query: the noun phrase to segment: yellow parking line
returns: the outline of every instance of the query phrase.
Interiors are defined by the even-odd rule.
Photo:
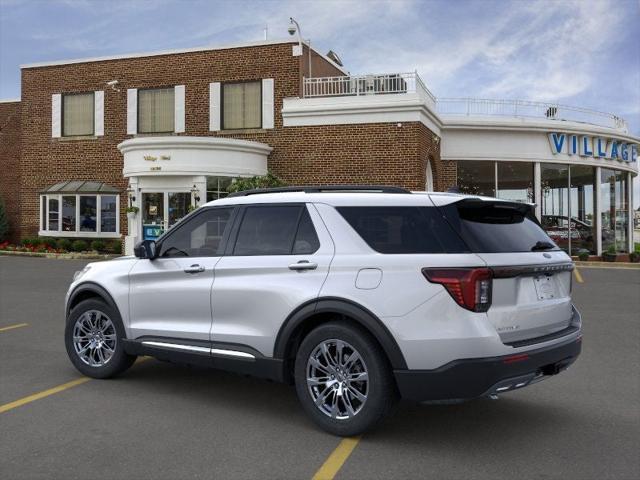
[[[85,383],[92,379],[89,377],[82,377],[77,379],[55,387],[31,395],[0,406],[0,414],[35,401],[52,395]],[[137,359],[136,364],[144,362],[153,358],[145,356]]]
[[[26,323],[20,323],[22,324],[9,325],[11,326],[4,327],[0,327],[0,332],[6,331],[14,329],[28,326],[28,324]]]
[[[576,279],[578,283],[584,283],[583,277],[581,275],[577,267],[574,270],[574,274]]]
[[[17,400],[0,406],[0,414],[32,402],[49,396],[90,381],[90,377],[83,377],[35,394]]]
[[[362,437],[356,437],[352,438],[344,438],[330,455],[313,477],[312,480],[333,480],[335,476],[358,444],[361,438]]]

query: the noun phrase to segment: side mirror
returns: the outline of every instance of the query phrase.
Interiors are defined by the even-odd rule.
[[[157,256],[157,252],[156,243],[154,240],[144,240],[138,243],[134,248],[134,254],[137,258],[153,260]]]

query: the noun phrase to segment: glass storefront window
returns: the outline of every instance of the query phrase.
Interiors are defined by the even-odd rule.
[[[62,231],[76,231],[76,196],[62,196]]]
[[[628,244],[629,209],[628,200],[628,184],[626,172],[617,171],[601,168],[600,191],[602,234],[602,248],[603,252],[607,252],[611,247],[617,252],[628,252]]]
[[[59,201],[57,197],[55,198],[49,198],[48,203],[48,230],[52,230],[56,231],[59,229],[59,225],[58,221],[59,217]]]
[[[117,196],[109,196],[103,195],[100,200],[101,226],[101,232],[116,232],[117,208]]]
[[[191,194],[182,192],[168,193],[168,210],[169,228],[171,227],[189,213],[189,208],[191,204]]]
[[[569,166],[556,164],[541,164],[541,223],[548,236],[561,248],[568,252],[570,251],[569,238],[569,197],[568,193],[569,177]]]
[[[495,197],[495,180],[496,173],[495,168],[495,162],[489,161],[459,161],[457,164],[457,185],[460,193],[486,196]]]
[[[595,209],[594,198],[595,168],[590,166],[570,165],[570,176],[571,186],[569,204],[570,202],[571,232],[571,248],[572,254],[576,254],[583,250],[587,250],[592,254],[596,254],[596,242]]]
[[[51,234],[64,237],[99,237],[103,233],[110,237],[117,237],[118,229],[117,219],[119,211],[118,205],[119,195],[94,195],[62,193],[56,194],[41,195],[41,216],[42,220],[41,229],[42,234]],[[100,220],[98,226],[98,210],[100,210]]]
[[[97,201],[96,196],[80,196],[80,231],[91,232],[95,232],[97,225]]]
[[[534,203],[534,168],[533,163],[527,162],[497,162],[497,198],[518,202]]]
[[[227,190],[228,186],[232,183],[232,177],[221,177],[211,176],[207,178],[207,189],[206,200],[207,202],[215,200],[226,197],[228,194]]]

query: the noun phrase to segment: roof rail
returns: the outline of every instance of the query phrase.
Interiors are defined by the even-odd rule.
[[[357,193],[380,193],[403,194],[411,194],[410,191],[400,187],[376,185],[325,185],[321,186],[293,186],[285,187],[263,188],[234,192],[228,195],[227,198],[269,193],[299,192],[310,193],[336,192]]]

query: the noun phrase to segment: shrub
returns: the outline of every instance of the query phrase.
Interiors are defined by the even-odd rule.
[[[120,254],[122,251],[122,241],[120,240],[113,240],[108,246],[108,251],[114,254]]]
[[[263,176],[256,176],[249,178],[235,178],[227,188],[228,193],[254,189],[276,187],[287,185],[276,176],[270,172]]]
[[[589,252],[583,250],[578,253],[578,257],[580,261],[588,261],[589,257]]]
[[[72,241],[66,238],[63,238],[58,240],[57,245],[58,248],[63,250],[70,251],[72,248]]]
[[[101,240],[95,240],[91,242],[91,249],[96,251],[101,252],[105,250],[105,242]]]
[[[34,246],[38,244],[39,243],[37,238],[26,237],[21,240],[21,245],[25,247],[28,246]]]
[[[40,245],[54,249],[57,248],[57,243],[56,239],[52,238],[47,238],[45,238],[41,237],[37,238],[37,244]]]
[[[83,240],[77,240],[72,243],[72,249],[73,251],[78,252],[86,251],[88,247],[87,242]]]
[[[9,224],[5,208],[4,202],[0,197],[0,244],[7,239],[9,231]]]

